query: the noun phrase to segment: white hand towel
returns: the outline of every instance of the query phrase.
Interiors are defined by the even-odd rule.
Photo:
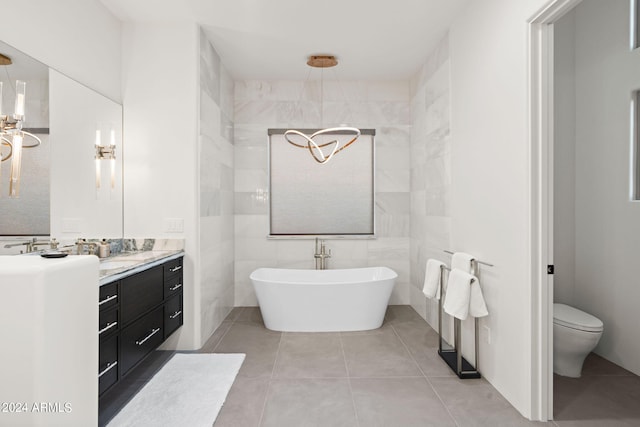
[[[470,297],[469,312],[468,314],[473,317],[483,317],[488,315],[488,311],[486,305],[481,288],[479,282],[477,278],[471,283]]]
[[[475,259],[472,255],[465,253],[461,252],[457,252],[452,255],[451,269],[458,269],[464,272],[471,273],[471,261]]]
[[[433,298],[440,299],[440,287],[441,275],[442,271],[441,266],[446,266],[445,264],[437,260],[429,259],[426,264],[426,270],[423,289],[423,293],[429,298]]]
[[[445,312],[459,319],[464,320],[467,318],[469,311],[471,292],[471,287],[472,281],[477,281],[477,279],[471,274],[459,269],[452,269],[449,275],[448,284],[443,307]]]

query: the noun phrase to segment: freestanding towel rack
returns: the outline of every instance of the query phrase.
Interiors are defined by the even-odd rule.
[[[478,318],[474,318],[474,343],[475,347],[474,356],[474,364],[472,365],[462,356],[461,333],[461,320],[454,317],[454,345],[452,349],[443,349],[442,319],[443,309],[445,271],[451,271],[448,267],[442,265],[440,275],[440,293],[438,317],[438,323],[439,345],[438,354],[456,374],[460,379],[481,378],[478,361],[479,349],[478,332],[479,328],[478,323]],[[478,264],[483,264],[489,266],[494,266],[491,264],[473,259],[472,258],[470,267],[472,274],[478,277],[479,269]],[[446,253],[453,254],[451,251],[445,250]]]

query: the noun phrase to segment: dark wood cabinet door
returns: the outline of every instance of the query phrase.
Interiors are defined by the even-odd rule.
[[[167,338],[177,329],[183,324],[183,306],[182,293],[180,292],[165,302],[164,309],[164,329],[165,327],[164,335],[165,339]]]
[[[99,346],[99,395],[100,395],[117,382],[119,376],[118,355],[118,335],[114,335],[109,338],[100,341]]]
[[[126,327],[128,323],[135,319],[149,310],[157,306],[163,302],[163,266],[161,265],[122,279],[120,292],[121,294],[121,316],[122,326]]]
[[[120,359],[121,363],[122,375],[124,375],[150,352],[159,346],[164,341],[163,322],[163,307],[160,306],[121,331],[121,355]]]

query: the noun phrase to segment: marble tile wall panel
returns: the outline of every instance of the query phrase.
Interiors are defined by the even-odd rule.
[[[201,91],[209,95],[217,105],[220,105],[220,69],[221,61],[216,51],[211,45],[202,31],[200,33],[200,85]]]
[[[450,248],[450,217],[449,204],[451,180],[450,165],[450,141],[449,68],[448,37],[446,35],[430,55],[421,69],[411,81],[411,99],[410,216],[410,301],[415,310],[435,328],[437,328],[437,305],[434,300],[427,300],[421,291],[423,285],[426,262],[430,257],[446,262],[450,261],[449,256],[442,251]]]
[[[220,106],[223,116],[230,121],[234,121],[234,82],[231,76],[222,63],[220,67]],[[231,138],[230,142],[233,142]]]
[[[200,42],[200,143],[199,159],[200,217],[199,221],[200,249],[199,271],[200,305],[201,338],[204,342],[220,324],[234,306],[234,254],[235,240],[234,232],[234,163],[234,127],[233,123],[234,111],[234,84],[224,67],[216,51],[201,31]]]
[[[242,81],[235,84],[234,132],[235,136],[235,293],[237,306],[257,304],[248,276],[256,267],[313,268],[314,240],[269,240],[268,165],[268,128],[302,127],[319,127],[321,120],[325,126],[347,122],[360,127],[376,129],[376,150],[380,150],[376,165],[376,203],[377,240],[328,240],[326,244],[333,254],[329,262],[330,268],[349,268],[378,265],[388,265],[400,274],[393,295],[393,303],[405,304],[409,303],[410,179],[411,117],[409,99],[410,86],[408,82],[367,82],[363,81],[335,82],[325,81],[323,85],[324,92],[321,98],[319,81]]]

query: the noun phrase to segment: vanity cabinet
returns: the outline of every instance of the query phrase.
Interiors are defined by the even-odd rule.
[[[120,282],[114,282],[100,287],[99,294],[99,323],[98,327],[99,345],[99,377],[98,381],[99,393],[100,395],[118,381],[119,375],[118,357],[119,353],[119,338],[117,333],[119,329],[119,288]]]
[[[122,349],[121,354],[122,370],[124,376],[139,362],[149,353],[159,346],[164,341],[163,326],[163,307],[161,306],[146,314],[123,330],[121,334]]]
[[[101,395],[124,377],[183,324],[183,276],[182,272],[183,258],[181,257],[133,274],[118,281],[101,286],[100,290],[99,339],[99,394]]]
[[[169,262],[164,265],[164,297],[165,301],[164,310],[164,335],[165,339],[169,336],[179,327],[183,324],[183,276],[182,271],[184,259],[180,258]]]

